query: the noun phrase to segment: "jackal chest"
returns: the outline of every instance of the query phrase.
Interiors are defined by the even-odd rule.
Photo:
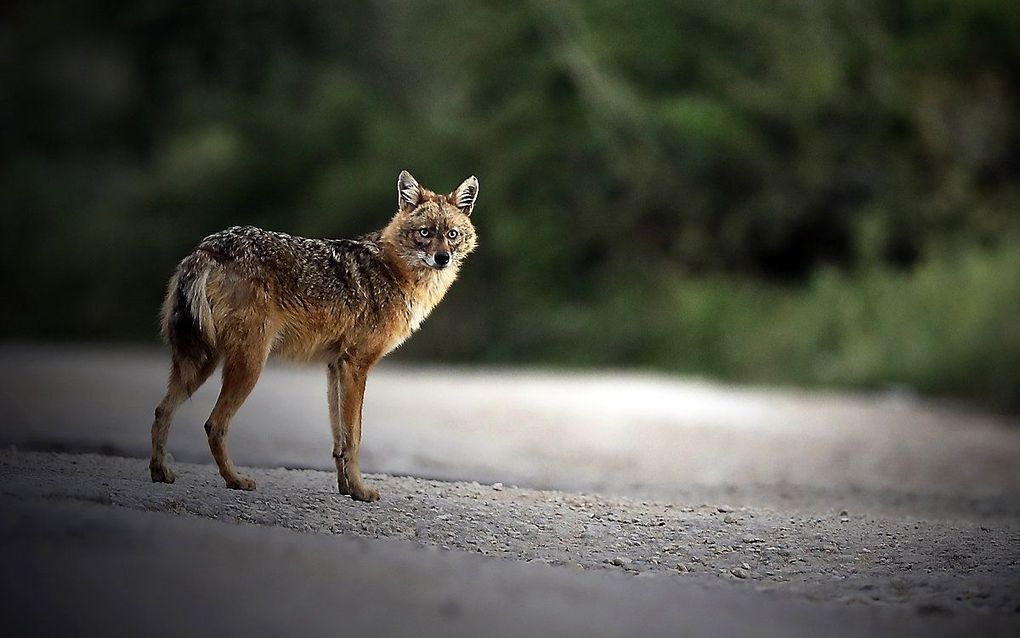
[[[426,279],[419,281],[417,286],[407,296],[404,304],[406,323],[397,333],[387,346],[386,353],[390,352],[401,344],[422,326],[423,322],[440,302],[456,277],[456,269],[451,269],[442,272],[430,274]]]
[[[406,311],[406,323],[393,337],[390,341],[385,350],[384,355],[392,351],[404,343],[413,333],[417,331],[433,309],[435,305],[430,305],[412,302],[407,302]]]
[[[407,306],[409,334],[417,331],[434,308],[434,304],[416,302],[409,302]]]

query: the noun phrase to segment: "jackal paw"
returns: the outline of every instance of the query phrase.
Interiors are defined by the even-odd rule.
[[[176,477],[173,471],[165,465],[150,465],[150,474],[152,482],[174,483]]]
[[[369,502],[374,502],[380,500],[380,494],[378,490],[362,486],[358,486],[351,490],[350,496],[356,501]]]
[[[380,500],[380,494],[377,490],[367,487],[360,480],[356,481],[352,481],[342,475],[338,479],[338,487],[340,494],[350,496],[356,501],[369,502],[374,502]]]
[[[248,491],[252,491],[256,489],[256,482],[252,479],[248,477],[239,476],[232,479],[228,479],[226,482],[228,488]]]

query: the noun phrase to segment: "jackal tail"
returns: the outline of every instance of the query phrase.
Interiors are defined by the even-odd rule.
[[[214,359],[216,351],[216,332],[212,311],[207,294],[207,284],[210,272],[216,265],[213,259],[206,253],[199,251],[185,258],[179,265],[169,283],[161,314],[161,331],[163,338],[171,348],[175,363],[183,366],[201,368]],[[183,377],[191,376],[182,369]]]

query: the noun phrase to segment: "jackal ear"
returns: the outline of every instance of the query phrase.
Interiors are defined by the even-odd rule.
[[[412,175],[408,171],[404,170],[399,174],[397,182],[398,204],[399,209],[414,208],[420,202],[422,195],[421,187]]]
[[[479,182],[475,176],[472,176],[467,179],[449,196],[449,200],[466,215],[470,215],[473,210],[478,193],[479,187]]]

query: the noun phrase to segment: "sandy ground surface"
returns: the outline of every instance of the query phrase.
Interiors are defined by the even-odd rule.
[[[825,517],[708,504],[692,507],[660,502],[377,475],[368,478],[386,492],[385,500],[367,506],[337,495],[331,473],[307,470],[249,470],[259,483],[258,492],[227,491],[211,467],[182,464],[175,485],[149,484],[144,459],[6,451],[0,454],[0,558],[5,566],[0,609],[8,623],[40,633],[73,632],[88,635],[173,635],[222,627],[233,633],[327,635],[348,627],[383,635],[822,635],[1009,635],[1019,629],[1017,571],[1020,558],[1020,528],[1014,520],[980,524],[893,520],[859,514]]]
[[[167,358],[155,351],[0,346],[0,525],[4,564],[13,565],[3,598],[14,609],[61,609],[52,597],[66,593],[64,614],[37,613],[55,629],[78,629],[74,619],[118,596],[132,611],[120,617],[127,635],[155,611],[150,597],[164,598],[176,621],[162,621],[166,636],[192,629],[192,609],[269,633],[296,616],[314,635],[337,623],[335,603],[312,613],[308,600],[356,599],[364,587],[372,599],[343,617],[358,626],[468,635],[495,626],[501,634],[614,635],[656,633],[817,635],[819,625],[859,635],[1020,631],[1020,428],[1016,419],[889,394],[858,396],[740,388],[640,374],[584,374],[382,366],[369,378],[362,465],[385,500],[368,506],[337,496],[331,462],[322,370],[271,366],[234,423],[230,441],[233,457],[259,481],[256,493],[226,491],[212,466],[201,426],[218,390],[215,378],[180,411],[170,442],[179,479],[173,486],[149,484],[146,463],[152,409],[161,396]],[[244,595],[212,612],[192,598],[227,588]],[[210,562],[231,568],[210,577],[202,568]],[[276,600],[262,589],[278,591],[277,576],[289,592]],[[200,585],[177,589],[189,573]],[[264,570],[243,580],[254,561]],[[404,615],[386,614],[387,605],[397,605]]]

